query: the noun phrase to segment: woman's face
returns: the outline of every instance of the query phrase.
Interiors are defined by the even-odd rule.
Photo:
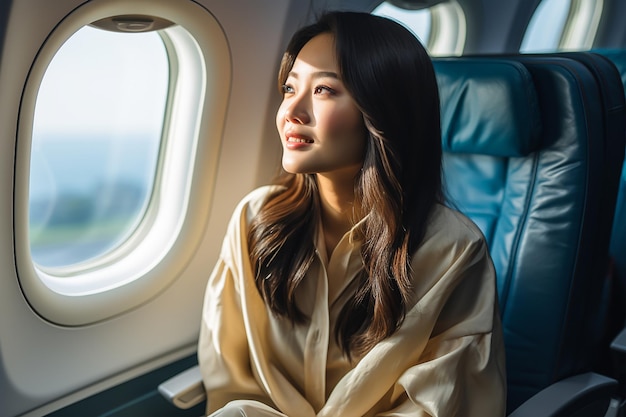
[[[343,84],[335,56],[334,40],[332,34],[320,34],[309,41],[300,51],[283,87],[283,101],[279,108],[276,121],[283,148],[282,166],[289,173],[348,174],[352,179],[361,167],[365,151],[366,133],[362,115]]]

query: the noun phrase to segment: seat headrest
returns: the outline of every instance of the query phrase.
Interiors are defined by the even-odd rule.
[[[521,63],[493,58],[454,58],[450,59],[434,59],[433,62],[439,87],[441,107],[442,137],[442,144],[444,152],[481,154],[506,157],[525,156],[539,148],[541,137],[541,122],[538,100],[530,73]]]

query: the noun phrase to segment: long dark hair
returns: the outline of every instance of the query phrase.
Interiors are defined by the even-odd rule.
[[[364,267],[358,277],[354,294],[344,306],[334,330],[338,342],[347,356],[365,353],[377,343],[395,332],[404,319],[411,294],[413,280],[410,269],[410,260],[423,238],[430,212],[435,204],[442,201],[441,162],[441,139],[438,90],[433,67],[428,54],[414,35],[400,25],[390,20],[365,13],[347,12],[332,12],[324,15],[315,23],[296,32],[290,41],[281,63],[278,82],[282,87],[299,52],[310,39],[322,33],[330,33],[334,36],[337,59],[343,83],[362,113],[368,135],[362,170],[355,181],[355,206],[368,215],[359,230],[363,242],[361,252]],[[256,271],[256,284],[264,300],[274,313],[300,323],[308,319],[296,305],[295,292],[315,258],[314,240],[320,212],[315,174],[283,174],[277,180],[278,190],[268,197],[258,215],[253,219],[248,238],[253,267]]]

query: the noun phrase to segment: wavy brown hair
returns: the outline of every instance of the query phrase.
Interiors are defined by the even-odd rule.
[[[432,63],[427,53],[415,36],[399,24],[387,19],[364,13],[348,12],[332,12],[324,15],[315,23],[296,32],[289,43],[281,63],[278,80],[281,88],[299,52],[310,39],[322,33],[330,33],[334,36],[336,54],[343,83],[362,113],[368,134],[362,170],[355,180],[355,206],[368,215],[359,230],[363,241],[361,252],[364,267],[357,278],[356,289],[341,312],[334,331],[338,342],[347,356],[364,354],[378,342],[394,333],[403,321],[411,298],[413,281],[410,260],[422,241],[430,212],[435,204],[442,201],[441,160],[441,139],[438,90]],[[248,239],[258,290],[272,311],[297,323],[307,322],[307,318],[296,304],[295,293],[315,258],[315,237],[320,211],[315,174],[291,174],[284,172],[275,182],[281,186],[267,198],[259,214],[252,221]]]

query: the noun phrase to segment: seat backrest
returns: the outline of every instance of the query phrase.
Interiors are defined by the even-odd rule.
[[[603,302],[604,309],[597,318],[598,337],[601,342],[601,348],[596,365],[596,370],[604,374],[619,377],[614,368],[614,359],[611,354],[611,342],[624,326],[626,315],[624,303],[626,299],[626,211],[626,161],[621,164],[611,164],[606,167],[604,182],[607,191],[601,195],[603,207],[601,215],[613,219],[610,242],[610,257],[607,261],[607,280]],[[626,114],[624,88],[626,81],[626,51],[611,50],[606,52],[606,57],[603,53],[569,52],[559,54],[576,60],[584,64],[593,74],[597,82],[601,86],[602,104],[604,112],[605,154],[624,155],[626,138]],[[606,248],[597,246],[597,256],[604,256]],[[618,190],[617,194],[613,193],[614,188]]]
[[[596,71],[596,77],[600,82],[612,83],[603,88],[605,107],[608,107],[607,115],[615,119],[607,122],[612,125],[607,129],[615,129],[616,133],[611,131],[611,135],[621,135],[626,142],[626,112],[623,105],[626,89],[626,50],[610,49],[612,50],[599,50],[594,53],[571,53],[565,54],[579,60]],[[606,203],[615,206],[615,212],[611,242],[611,252],[617,274],[621,281],[626,284],[626,159],[618,169],[622,174],[615,177],[618,182],[618,192],[615,201]],[[600,68],[602,60],[597,58],[603,58],[612,66],[611,70],[618,69],[614,74],[607,74],[608,70],[606,67]],[[616,153],[625,152],[623,144],[621,148],[607,149],[607,152]]]
[[[613,258],[615,273],[623,295],[622,301],[626,299],[626,160],[622,167],[614,221],[611,242],[611,253]],[[611,49],[613,50],[598,50],[596,52],[608,58],[615,65],[619,72],[624,90],[626,93],[626,50]]]
[[[607,247],[611,221],[600,216],[602,184],[606,165],[617,161],[607,161],[603,143],[596,137],[605,135],[599,88],[593,76],[583,64],[564,57],[527,59],[475,57],[434,60],[441,95],[444,154],[444,178],[452,203],[476,222],[486,236],[497,273],[498,291],[506,347],[508,383],[508,406],[509,412],[543,388],[560,379],[591,369],[594,328],[584,320],[600,306],[603,283],[598,277],[606,264],[606,258],[599,260],[594,254],[595,245]]]
[[[603,56],[607,57],[617,68],[621,78],[622,83],[626,90],[626,50],[622,49],[600,49],[592,51]]]

